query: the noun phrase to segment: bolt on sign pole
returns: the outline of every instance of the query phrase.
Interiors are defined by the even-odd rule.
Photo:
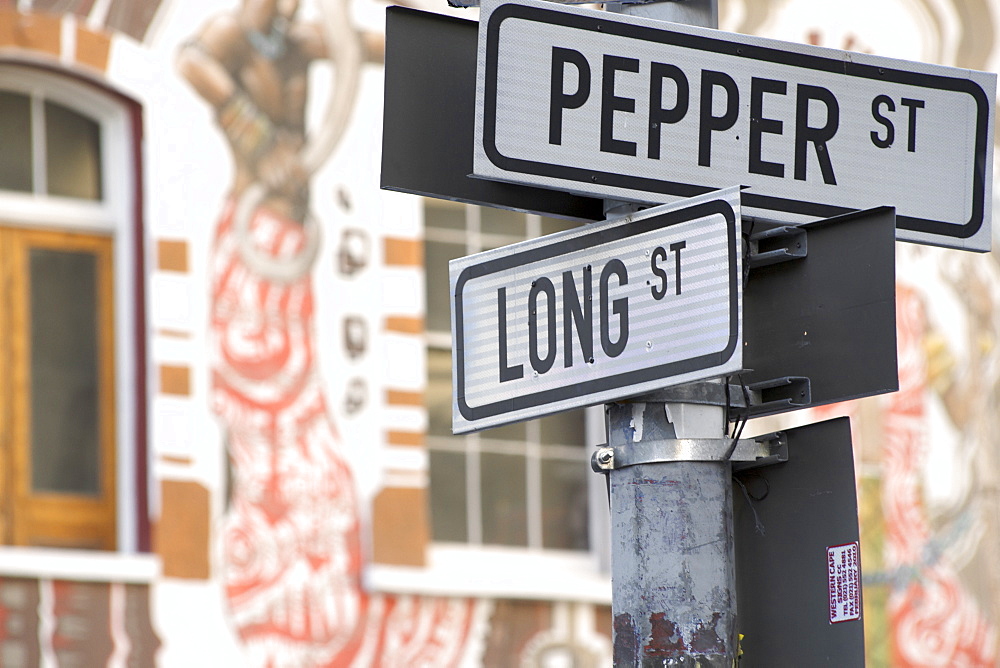
[[[728,461],[656,461],[608,470],[611,509],[614,663],[616,667],[642,666],[733,667],[738,651],[731,467]],[[724,406],[639,400],[606,405],[608,448],[671,448],[670,443],[701,441],[724,445],[726,418]],[[611,11],[712,28],[717,27],[717,0],[690,0],[628,5],[607,5]],[[609,212],[617,209],[615,201],[605,204]]]

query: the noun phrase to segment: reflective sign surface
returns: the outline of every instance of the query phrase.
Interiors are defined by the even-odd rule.
[[[503,4],[483,2],[480,24],[475,174],[482,177],[636,201],[672,201],[736,183],[748,186],[743,203],[747,214],[785,222],[800,222],[883,205],[896,206],[900,239],[975,250],[989,250],[995,74],[949,68],[759,38],[531,0]]]
[[[505,247],[450,262],[455,399],[453,425],[455,433],[507,423],[737,371],[742,364],[741,269],[741,224],[738,189],[725,191]]]

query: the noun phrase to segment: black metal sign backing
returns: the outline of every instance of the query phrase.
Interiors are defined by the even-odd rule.
[[[387,11],[384,98],[384,120],[381,177],[381,188],[464,202],[539,213],[544,215],[587,221],[604,219],[602,200],[571,195],[559,191],[472,178],[476,72],[477,22],[399,7],[389,7]]]
[[[752,413],[758,416],[898,390],[895,317],[895,215],[893,209],[884,207],[823,220],[794,228],[806,234],[771,237],[760,234],[769,228],[745,218],[744,234],[756,239],[758,257],[805,255],[804,257],[751,268],[744,292],[744,382],[759,391],[762,403]]]
[[[864,634],[862,608],[859,530],[850,424],[849,418],[840,418],[786,431],[788,461],[735,474],[734,512],[739,633],[743,635],[740,668],[787,666],[864,666]]]

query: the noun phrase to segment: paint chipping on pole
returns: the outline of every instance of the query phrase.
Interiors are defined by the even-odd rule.
[[[616,665],[636,665],[639,657],[639,639],[637,629],[633,619],[629,613],[623,613],[615,616],[613,623],[614,643],[614,654]]]
[[[653,658],[676,659],[684,655],[687,650],[676,623],[666,618],[666,613],[658,612],[650,616],[651,635],[649,643],[644,646],[644,656]]]
[[[722,640],[718,634],[718,626],[722,617],[721,613],[715,612],[712,616],[711,624],[709,625],[702,623],[696,631],[691,642],[691,648],[694,652],[705,653],[721,653],[725,651],[725,646]]]

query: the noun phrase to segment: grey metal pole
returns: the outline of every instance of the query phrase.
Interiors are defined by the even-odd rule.
[[[730,462],[677,461],[639,464],[610,470],[614,663],[618,667],[686,666],[732,668],[737,654],[735,585],[731,472]],[[680,438],[721,440],[724,407],[651,402],[607,404],[609,447],[652,448],[659,442]]]
[[[738,653],[732,505],[731,466],[729,462],[677,461],[638,464],[609,471],[611,509],[614,663],[616,667],[682,666],[732,668]],[[725,435],[724,406],[644,402],[607,404],[608,446],[631,447],[682,438],[722,439]],[[717,0],[688,0],[637,5],[607,5],[611,11],[706,27],[718,27]],[[607,202],[606,211],[620,211],[620,203]]]

